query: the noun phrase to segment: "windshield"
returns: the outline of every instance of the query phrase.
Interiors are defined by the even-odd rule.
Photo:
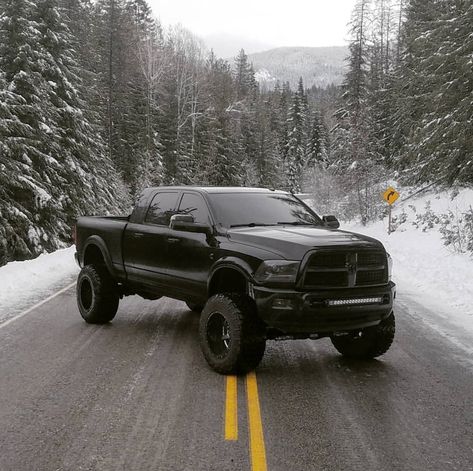
[[[214,214],[217,224],[227,228],[248,226],[293,225],[322,225],[321,219],[302,202],[290,194],[274,193],[216,193],[208,195]]]

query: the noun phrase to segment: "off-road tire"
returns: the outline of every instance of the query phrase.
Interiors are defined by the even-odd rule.
[[[255,303],[248,296],[238,293],[222,293],[210,298],[203,309],[200,319],[199,331],[200,343],[203,354],[209,366],[217,372],[223,374],[234,374],[245,373],[252,370],[259,364],[263,357],[266,345],[264,324],[257,316]],[[215,345],[219,345],[218,340],[213,339],[212,325],[222,320],[226,323],[228,335],[228,343],[220,352]]]
[[[339,336],[332,336],[331,341],[338,352],[347,357],[365,359],[371,359],[382,355],[388,351],[394,339],[395,333],[395,319],[393,311],[389,316],[376,326],[365,328],[347,335]]]
[[[86,322],[92,324],[104,324],[109,322],[115,317],[119,303],[119,295],[116,283],[110,275],[106,267],[101,265],[86,265],[80,272],[78,277],[76,290],[78,307],[81,315]]]
[[[196,313],[200,314],[202,311],[204,307],[202,304],[198,304],[194,303],[186,302],[186,304],[190,310]]]

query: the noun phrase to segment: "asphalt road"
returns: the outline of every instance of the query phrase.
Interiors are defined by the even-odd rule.
[[[328,340],[314,341],[270,342],[264,360],[253,376],[226,379],[211,371],[202,358],[197,339],[198,317],[179,302],[167,299],[151,302],[134,297],[123,300],[116,319],[107,326],[89,326],[81,320],[75,304],[74,289],[69,289],[23,316],[0,327],[0,471],[155,470],[344,470],[473,470],[473,355],[422,320],[429,315],[409,300],[401,298],[397,308],[398,331],[394,347],[379,361],[348,361],[337,354]]]

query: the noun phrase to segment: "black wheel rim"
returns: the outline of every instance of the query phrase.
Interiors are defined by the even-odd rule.
[[[80,301],[82,306],[85,311],[89,310],[92,304],[93,300],[93,291],[92,286],[90,282],[87,278],[85,278],[81,281],[80,288]]]
[[[214,355],[220,358],[225,357],[229,350],[231,343],[230,328],[228,322],[222,314],[218,312],[213,312],[210,316],[207,323],[206,335],[209,348]]]

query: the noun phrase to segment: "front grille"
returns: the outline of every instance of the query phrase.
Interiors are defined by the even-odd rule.
[[[329,252],[321,251],[313,254],[310,261],[310,265],[312,265],[318,268],[338,268],[336,267],[344,268],[346,263],[346,252]]]
[[[379,270],[361,271],[357,271],[355,286],[367,286],[380,284],[384,284],[385,274],[384,269]]]
[[[388,281],[388,274],[386,254],[382,251],[376,250],[360,250],[356,251],[342,250],[322,250],[314,252],[310,257],[305,269],[303,276],[303,288],[313,289],[314,288],[339,288],[375,286],[386,284]]]
[[[358,261],[358,266],[363,267],[367,267],[375,265],[384,265],[386,261],[385,255],[381,252],[367,252],[369,253],[358,252],[358,256],[357,263]]]
[[[305,280],[305,285],[316,286],[347,286],[348,282],[348,273],[339,271],[337,272],[313,272],[311,271],[306,273]]]

